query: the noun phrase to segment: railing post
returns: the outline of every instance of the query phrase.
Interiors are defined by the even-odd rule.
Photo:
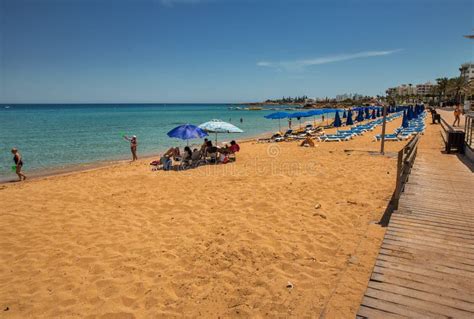
[[[398,208],[400,194],[402,185],[400,184],[402,183],[401,178],[403,163],[403,157],[405,149],[402,149],[402,150],[398,152],[397,169],[396,183],[395,196],[393,204],[394,210],[397,210]]]

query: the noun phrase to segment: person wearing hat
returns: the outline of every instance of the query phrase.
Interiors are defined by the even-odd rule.
[[[137,153],[136,155],[137,149],[137,139],[136,135],[133,135],[131,138],[127,136],[123,136],[125,140],[129,141],[130,142],[130,146],[132,155],[132,161],[138,160]]]

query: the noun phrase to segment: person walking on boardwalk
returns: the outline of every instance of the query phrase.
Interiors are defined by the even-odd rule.
[[[11,151],[14,156],[13,161],[14,159],[15,165],[15,169],[16,173],[18,176],[20,181],[24,180],[26,179],[26,175],[25,175],[21,172],[23,164],[22,157],[18,150],[15,148],[14,147]]]
[[[460,120],[461,110],[459,105],[456,105],[454,112],[454,115],[455,119],[453,125],[453,127],[455,127],[457,122],[458,126],[460,125]]]
[[[126,136],[122,136],[125,137],[123,138],[130,142],[130,146],[132,155],[132,161],[138,160],[137,153],[137,139],[136,135],[134,135],[130,138]]]

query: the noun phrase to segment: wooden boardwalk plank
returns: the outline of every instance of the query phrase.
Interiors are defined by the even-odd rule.
[[[391,302],[396,304],[403,305],[412,309],[413,310],[417,310],[427,314],[429,318],[444,317],[452,317],[459,318],[472,319],[472,315],[467,312],[454,308],[447,306],[434,302],[416,298],[409,296],[404,295],[398,292],[394,292],[376,289],[368,287],[365,295],[374,298]]]
[[[420,143],[418,154],[407,183],[399,201],[399,208],[392,215],[369,282],[358,313],[357,318],[474,318],[474,175],[470,167],[466,166],[457,156],[441,154],[428,145],[424,146]]]

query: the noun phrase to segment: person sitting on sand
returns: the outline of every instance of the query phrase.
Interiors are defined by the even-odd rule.
[[[14,160],[16,168],[15,166],[15,169],[16,173],[18,176],[20,181],[24,180],[26,179],[26,175],[25,175],[21,172],[23,164],[22,157],[18,150],[15,148],[14,147],[11,151],[14,156],[13,160]]]
[[[207,148],[208,148],[210,142],[211,147],[212,146],[212,142],[207,139],[206,137],[204,140],[204,143],[202,143],[201,148],[201,154],[204,158],[207,154],[206,153]]]
[[[132,155],[132,161],[134,161],[138,159],[136,152],[137,152],[137,139],[136,135],[134,135],[130,138],[127,136],[123,136],[125,140],[129,141],[130,142],[130,146]]]
[[[172,147],[166,151],[163,156],[165,157],[172,158],[175,160],[180,160],[181,156],[180,152],[179,147]]]
[[[211,141],[207,141],[207,146],[205,150],[204,156],[205,158],[210,157],[210,161],[213,162],[215,162],[217,158],[217,154],[219,150],[216,146],[213,146]]]
[[[184,149],[183,157],[182,158],[182,162],[188,164],[190,164],[192,157],[192,152],[189,146],[186,146]]]
[[[239,151],[240,151],[240,146],[234,141],[236,140],[232,140],[230,143],[230,146],[226,145],[225,146],[224,148],[219,148],[219,153],[226,154],[233,154]]]
[[[201,151],[196,148],[195,148],[192,153],[191,158],[193,164],[200,161],[201,159]]]
[[[300,146],[305,147],[315,147],[314,141],[313,140],[311,136],[312,135],[308,133],[307,135],[306,133],[306,137],[305,139],[300,145]]]

